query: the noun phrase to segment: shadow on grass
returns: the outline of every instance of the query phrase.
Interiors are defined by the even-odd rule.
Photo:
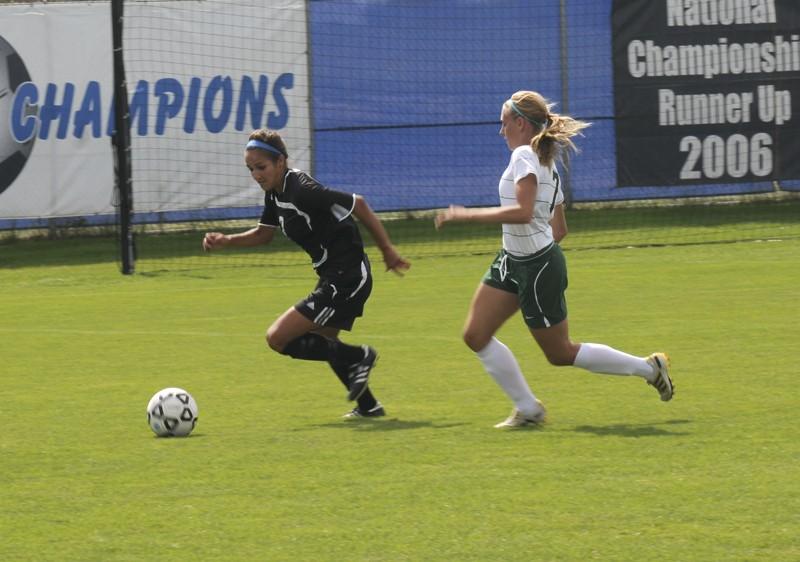
[[[600,436],[608,436],[631,437],[636,438],[640,437],[661,436],[674,436],[689,435],[690,433],[686,431],[675,431],[661,426],[671,426],[687,424],[691,423],[691,420],[671,420],[655,424],[617,424],[606,426],[592,426],[584,425],[575,427],[572,431],[580,433],[587,433]]]
[[[436,423],[426,420],[403,420],[395,418],[383,419],[369,419],[364,418],[352,420],[343,420],[339,422],[324,423],[312,426],[316,428],[345,429],[365,431],[395,431],[421,429],[448,429],[454,427],[462,426],[468,424],[462,422],[456,423]],[[303,429],[297,429],[294,431],[303,431]]]
[[[199,433],[193,432],[186,436],[182,436],[164,435],[161,436],[153,434],[152,438],[159,441],[173,441],[177,442],[189,440],[189,439],[194,440],[206,437],[206,434],[201,432]]]
[[[197,279],[213,279],[216,277],[210,273],[206,274],[198,273],[195,271],[174,271],[166,269],[160,269],[162,270],[146,271],[137,274],[147,278],[155,278],[163,276],[178,277],[185,277]]]

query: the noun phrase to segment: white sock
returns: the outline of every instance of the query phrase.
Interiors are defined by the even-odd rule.
[[[540,407],[537,403],[536,398],[529,387],[513,354],[508,347],[493,337],[487,346],[476,353],[486,370],[514,403],[517,409],[524,415],[534,415],[540,411]]]
[[[617,350],[603,344],[581,343],[573,365],[595,373],[619,375],[635,375],[650,380],[654,377],[653,367],[643,358],[634,356]]]

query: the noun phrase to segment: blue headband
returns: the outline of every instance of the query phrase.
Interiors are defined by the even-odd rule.
[[[513,100],[509,99],[509,103],[512,109],[520,116],[541,129],[545,129],[545,124],[534,120],[529,117],[522,112],[517,106]]]
[[[246,150],[256,149],[260,149],[280,155],[286,156],[282,151],[278,149],[273,146],[257,139],[253,139],[248,142],[246,146]]]

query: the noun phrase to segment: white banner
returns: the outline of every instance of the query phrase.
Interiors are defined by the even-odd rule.
[[[126,2],[123,39],[131,116],[134,210],[138,219],[154,213],[175,218],[224,215],[224,208],[260,205],[264,198],[243,164],[243,147],[251,130],[264,127],[281,132],[289,150],[291,167],[310,168],[311,147],[305,7],[304,1],[260,2],[256,0],[204,0],[160,2]],[[113,213],[113,158],[110,137],[113,130],[111,17],[109,3],[73,4],[0,5],[0,220],[54,217],[88,217]]]

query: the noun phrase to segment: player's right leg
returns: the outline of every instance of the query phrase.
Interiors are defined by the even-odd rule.
[[[516,427],[538,423],[544,419],[544,409],[530,389],[512,352],[493,335],[519,308],[516,294],[481,282],[473,298],[463,332],[464,341],[476,354],[487,372],[514,403],[514,410],[509,418],[495,427]]]
[[[494,335],[507,320],[516,313],[519,308],[517,294],[493,287],[481,282],[473,296],[465,323],[462,336],[465,343],[473,351],[478,353],[489,344]]]

